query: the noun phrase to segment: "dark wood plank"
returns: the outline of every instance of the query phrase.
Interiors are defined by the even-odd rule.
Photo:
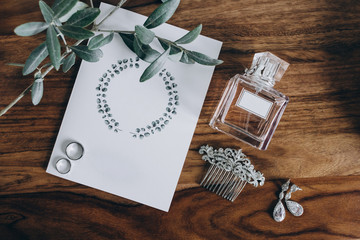
[[[215,239],[330,239],[360,239],[359,225],[360,221],[358,204],[360,200],[360,177],[334,177],[328,178],[294,179],[295,183],[304,190],[292,194],[292,200],[299,202],[304,208],[304,214],[300,217],[294,217],[288,211],[284,221],[280,223],[275,222],[271,216],[273,208],[277,202],[280,186],[284,181],[269,181],[263,187],[257,188],[248,185],[233,203],[203,189],[199,187],[176,192],[169,214],[138,204],[125,203],[117,198],[109,200],[91,190],[62,187],[62,190],[49,189],[45,192],[32,192],[20,194],[8,194],[0,196],[0,230],[3,239],[175,239]]]

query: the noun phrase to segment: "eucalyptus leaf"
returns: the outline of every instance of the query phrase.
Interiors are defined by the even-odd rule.
[[[26,61],[22,71],[23,75],[27,75],[33,72],[48,55],[48,51],[47,49],[46,42],[43,42],[43,43],[33,50]]]
[[[124,42],[127,46],[128,48],[134,52],[135,52],[134,47],[134,40],[135,38],[133,34],[127,34],[119,33],[120,37],[122,38]]]
[[[114,34],[115,33],[112,33],[105,37],[103,37],[103,34],[98,35],[94,37],[89,41],[88,48],[91,50],[93,50],[101,47],[109,43],[113,40]]]
[[[64,59],[62,67],[63,72],[65,73],[75,64],[75,60],[76,58],[75,53],[72,53]]]
[[[31,36],[41,32],[48,28],[49,24],[44,22],[30,22],[20,25],[14,29],[14,32],[19,36]]]
[[[189,57],[186,52],[183,52],[182,56],[180,60],[180,62],[187,64],[195,64],[195,61],[193,59],[189,58]]]
[[[87,9],[80,10],[73,14],[69,19],[66,24],[68,25],[80,27],[85,27],[92,23],[97,17],[100,13],[100,9],[96,8],[85,8]]]
[[[156,73],[160,71],[160,70],[164,65],[166,61],[170,51],[170,49],[168,49],[162,53],[158,58],[147,67],[140,78],[140,82],[143,82],[149,79],[155,75]],[[172,0],[168,0],[170,1]]]
[[[198,52],[192,51],[188,51],[187,53],[189,58],[193,59],[195,61],[200,64],[205,65],[211,66],[218,65],[224,62],[222,60],[214,59],[204,54]]]
[[[55,14],[54,17],[59,18],[63,16],[69,12],[76,4],[79,1],[77,0],[55,0],[54,5],[53,3],[52,10],[53,10]]]
[[[66,14],[59,18],[60,22],[65,22],[75,13],[80,10],[82,10],[88,7],[89,6],[85,3],[81,1],[78,1],[72,9],[67,13]]]
[[[145,58],[144,56],[143,60],[150,63],[157,59],[161,54],[156,50],[152,48],[149,46],[148,45],[145,49],[146,53]]]
[[[148,45],[145,45],[141,44],[141,43],[135,35],[134,46],[134,52],[143,60],[150,63],[157,59],[161,54],[157,51],[153,49]]]
[[[153,40],[155,36],[155,33],[154,33],[150,30],[142,26],[138,25],[136,25],[135,28],[135,30],[137,37],[141,42],[141,43],[146,45],[150,44]]]
[[[157,51],[152,48],[148,45],[145,45],[144,48],[145,55],[141,57],[139,56],[141,59],[145,61],[150,63],[157,59],[161,54]]]
[[[179,39],[175,41],[175,43],[180,44],[186,44],[190,43],[196,39],[199,35],[202,29],[202,24],[196,27],[196,28],[189,32],[185,35]]]
[[[61,56],[61,50],[59,40],[57,37],[57,34],[54,26],[52,25],[51,24],[47,30],[46,41],[47,49],[48,49],[51,62],[57,71],[58,69],[59,71]]]
[[[69,25],[64,25],[60,27],[59,28],[59,29],[64,35],[77,40],[81,40],[90,38],[90,37],[94,36],[94,33],[90,31],[83,28]]]
[[[170,55],[179,54],[177,53],[182,52],[182,49],[174,45],[171,45]]]
[[[181,60],[183,53],[182,49],[180,52],[170,55],[169,56],[168,58],[173,61],[175,62],[179,62]]]
[[[101,34],[96,35],[90,39],[89,44],[88,42],[88,47],[92,45],[92,44],[96,44],[101,41],[104,37],[104,34],[101,33]]]
[[[134,51],[139,57],[143,57],[145,54],[145,53],[142,47],[143,45],[140,41],[136,35],[133,42],[133,47]]]
[[[54,13],[53,11],[44,1],[40,0],[39,2],[39,6],[44,19],[47,23],[51,23],[53,21],[54,17]]]
[[[180,0],[169,0],[165,2],[164,2],[156,9],[154,11],[147,19],[143,25],[145,27],[149,29],[154,28],[160,25],[170,19],[176,10],[180,2]]]
[[[40,102],[42,98],[44,89],[43,82],[43,78],[37,78],[36,80],[35,78],[33,85],[32,84],[31,95],[33,105],[38,105]]]
[[[91,62],[96,62],[100,60],[100,59],[103,55],[102,51],[99,49],[94,50],[90,50],[87,46],[71,46],[70,49],[79,57],[86,61]]]
[[[158,40],[160,44],[163,48],[165,50],[167,50],[170,46],[171,45],[167,42],[166,42],[163,40],[159,38],[158,39]]]

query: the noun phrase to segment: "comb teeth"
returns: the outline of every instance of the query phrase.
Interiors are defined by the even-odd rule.
[[[239,195],[248,182],[256,187],[259,185],[263,186],[265,179],[263,175],[260,171],[256,171],[250,161],[242,151],[241,149],[235,150],[230,148],[222,149],[224,148],[214,149],[209,145],[200,146],[199,153],[203,155],[201,158],[211,164],[205,176],[201,182],[200,185],[207,189],[228,200],[233,202]]]
[[[247,182],[243,180],[237,176],[232,173],[232,171],[227,171],[213,164],[212,163],[201,183],[199,184],[203,187],[232,202],[237,198],[245,186]]]

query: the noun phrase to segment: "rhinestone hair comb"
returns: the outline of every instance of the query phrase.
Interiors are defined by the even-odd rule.
[[[201,146],[199,153],[203,155],[202,158],[204,161],[208,161],[211,165],[208,170],[200,185],[207,189],[228,200],[233,202],[239,195],[248,182],[256,187],[259,185],[261,186],[264,184],[265,178],[260,171],[256,171],[250,161],[241,149],[235,150],[230,148],[214,150],[213,147],[207,145],[205,146]]]

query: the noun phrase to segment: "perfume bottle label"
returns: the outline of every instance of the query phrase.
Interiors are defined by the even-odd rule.
[[[255,94],[244,89],[243,89],[235,105],[247,111],[264,119],[267,119],[269,113],[271,109],[273,103]]]

